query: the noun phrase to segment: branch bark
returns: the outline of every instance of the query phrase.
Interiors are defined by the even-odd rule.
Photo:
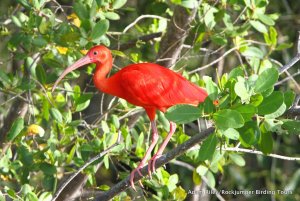
[[[189,10],[185,8],[180,6],[176,6],[174,10],[174,14],[172,18],[169,22],[167,27],[167,31],[163,37],[162,39],[160,48],[157,57],[157,63],[161,65],[166,67],[170,67],[175,64],[181,52],[183,44],[189,32],[189,28],[190,24],[194,19],[196,14],[197,8],[196,8]],[[165,61],[164,58],[169,58]]]
[[[279,71],[280,74],[284,73],[284,72],[292,67],[296,63],[300,60],[300,31],[299,33],[297,45],[297,52],[296,56],[291,59],[288,63],[280,68]]]
[[[205,139],[207,137],[213,133],[214,133],[215,129],[214,127],[211,127],[207,129],[192,137],[188,140],[174,149],[163,155],[156,161],[156,165],[155,168],[161,167],[162,166],[177,157],[183,154],[188,150]],[[95,201],[105,201],[110,199],[117,195],[123,191],[130,187],[130,180],[129,175],[128,177],[117,184],[111,188],[111,189],[96,197]],[[141,169],[142,176],[141,176],[137,173],[135,174],[134,181],[135,182],[139,181],[142,177],[147,175],[148,173],[148,165]]]

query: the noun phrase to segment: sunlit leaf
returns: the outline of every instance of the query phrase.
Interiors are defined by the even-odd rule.
[[[183,105],[179,104],[181,105],[176,105],[168,109],[165,115],[167,119],[176,123],[187,123],[197,119],[201,116],[201,111],[199,108],[189,105]]]
[[[244,120],[241,114],[238,112],[234,110],[226,109],[222,110],[221,110],[213,114],[213,118],[215,122],[217,127],[221,129],[234,128],[239,128],[243,126],[244,124]]]
[[[276,91],[274,91],[271,95],[265,98],[264,99],[262,103],[258,106],[258,114],[264,115],[266,114],[270,114],[276,111],[283,103],[283,96],[282,92]]]
[[[230,159],[237,165],[242,167],[245,166],[245,162],[246,163],[244,159],[241,155],[234,153],[230,153],[229,156]]]
[[[274,68],[270,68],[265,70],[259,75],[259,76],[255,84],[255,88],[254,89],[256,93],[259,93],[264,91],[274,86],[274,85],[277,81],[279,76],[278,70]]]

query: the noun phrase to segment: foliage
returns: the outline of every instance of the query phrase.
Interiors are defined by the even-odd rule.
[[[140,110],[123,100],[115,100],[110,97],[100,98],[94,87],[82,83],[91,83],[93,67],[87,66],[84,79],[79,72],[72,72],[54,94],[49,90],[64,68],[83,56],[89,48],[97,44],[103,44],[112,48],[116,67],[135,62],[154,62],[161,44],[159,40],[144,41],[139,39],[127,50],[116,49],[121,45],[135,40],[140,36],[167,31],[167,23],[173,15],[173,6],[182,6],[187,9],[196,9],[197,13],[185,42],[189,49],[181,55],[174,68],[194,83],[205,88],[209,95],[205,102],[196,107],[188,105],[179,105],[169,108],[165,115],[160,113],[158,119],[160,138],[159,143],[163,140],[168,129],[168,119],[176,122],[178,126],[177,131],[169,144],[168,148],[181,143],[198,133],[198,129],[188,129],[196,126],[198,117],[202,122],[209,121],[217,128],[215,133],[177,159],[193,167],[192,173],[184,167],[168,164],[167,169],[159,168],[151,181],[147,178],[143,180],[147,197],[157,200],[184,200],[191,195],[187,192],[203,182],[202,178],[206,178],[208,188],[235,190],[291,190],[293,194],[275,194],[275,199],[282,200],[295,197],[299,191],[296,187],[300,177],[296,170],[297,162],[289,163],[290,169],[287,173],[279,163],[276,170],[269,171],[276,161],[260,155],[255,158],[226,150],[226,148],[240,147],[259,150],[265,154],[278,153],[292,157],[298,153],[300,121],[285,114],[293,106],[297,84],[275,86],[283,76],[278,72],[282,51],[287,55],[292,44],[285,37],[292,37],[291,29],[282,33],[279,19],[283,14],[278,7],[269,4],[268,0],[240,0],[204,1],[199,5],[197,0],[153,0],[149,1],[97,0],[56,1],[52,0],[19,0],[15,2],[3,1],[7,8],[6,15],[1,16],[0,31],[1,40],[0,81],[1,105],[0,127],[10,123],[9,129],[4,133],[0,133],[2,145],[0,151],[0,200],[5,196],[15,200],[50,200],[59,187],[60,182],[68,175],[73,173],[91,158],[117,142],[118,131],[121,131],[121,145],[84,170],[87,180],[84,188],[95,191],[108,189],[116,182],[126,177],[144,155],[150,142],[149,122],[145,115],[134,122],[132,115]],[[123,30],[138,17],[144,14],[157,15],[161,17],[146,19],[137,23],[125,33]],[[215,73],[215,63],[204,69],[198,67],[221,58],[224,62],[224,69]],[[129,190],[118,195],[114,200],[124,200],[138,195]],[[17,114],[11,119],[12,108],[22,106],[26,113]],[[218,175],[224,175],[226,181],[218,183]],[[255,185],[258,179],[263,179],[264,185]],[[222,195],[227,199],[234,199],[234,195]],[[263,195],[261,200],[269,199],[271,195]],[[102,164],[99,170],[97,164]]]

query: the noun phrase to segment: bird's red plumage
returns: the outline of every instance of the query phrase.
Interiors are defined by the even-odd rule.
[[[200,102],[203,102],[207,95],[206,91],[187,80],[179,74],[159,65],[151,63],[141,63],[130,65],[124,68],[108,79],[107,84],[110,86],[118,87],[120,94],[113,94],[122,98],[135,105],[141,106],[145,108],[154,108],[163,111],[172,106],[178,104],[189,104],[196,105]]]

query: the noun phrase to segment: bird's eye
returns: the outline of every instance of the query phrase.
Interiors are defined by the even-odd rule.
[[[94,51],[93,54],[96,55],[99,53],[96,51]]]

